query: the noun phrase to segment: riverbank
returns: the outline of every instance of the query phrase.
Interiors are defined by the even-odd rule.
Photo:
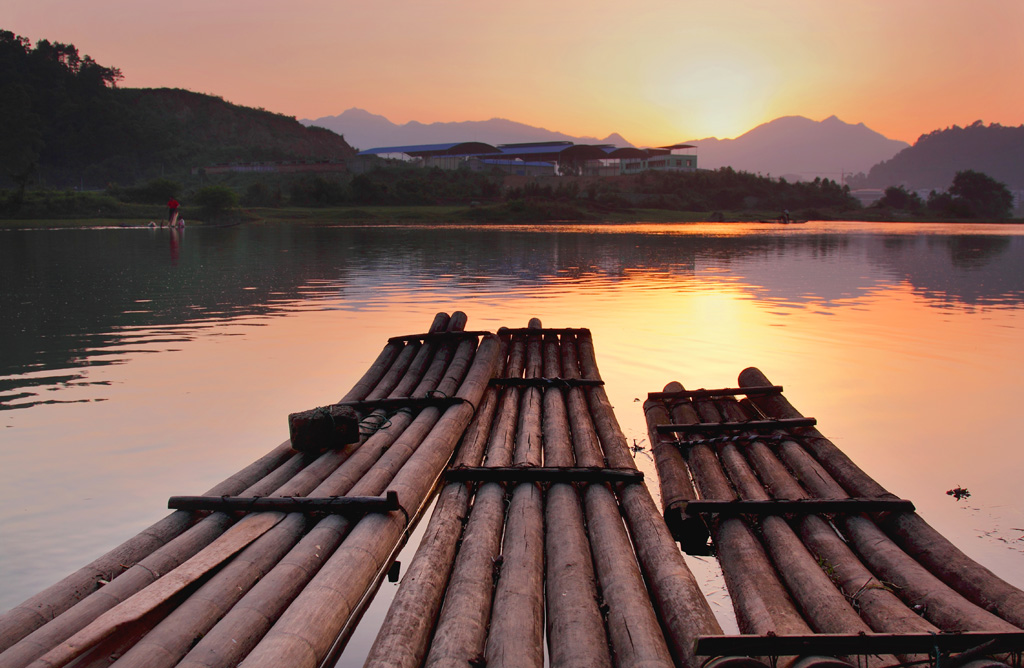
[[[255,208],[242,210],[233,216],[232,221],[244,224],[276,224],[281,223],[323,225],[332,224],[397,223],[517,223],[532,224],[569,221],[596,224],[646,222],[671,223],[711,222],[749,222],[759,220],[757,216],[745,216],[741,214],[716,214],[646,209],[610,213],[599,218],[537,218],[509,216],[504,218],[493,215],[478,217],[472,215],[476,208],[463,206],[381,206],[377,207],[283,208]],[[74,227],[91,228],[126,228],[147,227],[151,219],[135,221],[120,218],[98,217],[74,219],[22,219],[0,220],[0,230],[29,229],[53,229]],[[189,219],[186,211],[187,227],[208,227],[225,225],[225,221],[206,221]]]
[[[469,223],[536,224],[573,222],[588,224],[737,222],[775,221],[777,213],[756,211],[694,212],[648,208],[603,212],[586,216],[537,216],[535,211],[508,212],[502,205],[484,206],[379,206],[306,208],[302,207],[262,208],[245,208],[208,221],[191,217],[187,209],[183,213],[189,227],[209,227],[236,224],[274,224],[283,223],[320,225],[386,223]],[[150,221],[159,221],[159,218],[141,216],[138,220],[122,217],[98,217],[0,220],[0,230],[79,228],[132,228],[148,227]],[[935,222],[934,218],[885,216],[882,212],[865,209],[842,215],[831,213],[805,218],[812,220],[883,222]],[[952,223],[1021,224],[1021,219],[991,221],[971,219],[940,221]]]

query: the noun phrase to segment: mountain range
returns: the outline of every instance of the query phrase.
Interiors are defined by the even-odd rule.
[[[576,144],[611,144],[617,146],[633,146],[618,134],[614,133],[602,139],[591,137],[580,137],[536,127],[501,118],[479,121],[421,123],[415,120],[402,124],[393,123],[385,117],[357,108],[351,108],[336,116],[300,120],[304,125],[322,127],[343,135],[349,144],[361,150],[386,146],[403,146],[471,141],[478,141],[494,145],[516,143],[558,141],[570,141]]]
[[[791,180],[809,180],[818,176],[839,181],[843,174],[866,172],[878,163],[891,158],[909,144],[887,138],[861,124],[848,124],[833,116],[819,122],[798,116],[788,116],[763,124],[734,139],[705,138],[685,141],[698,147],[698,166],[710,169],[729,166],[737,170],[785,177]],[[574,136],[499,118],[481,121],[420,123],[416,121],[400,124],[358,108],[351,108],[340,115],[300,120],[304,125],[323,127],[343,135],[349,144],[365,149],[379,147],[470,141],[478,141],[493,144],[550,141],[571,141],[577,144],[611,144],[617,146],[634,146],[617,132],[603,138]]]
[[[867,173],[851,180],[851,187],[870,188],[883,188],[893,185],[901,185],[912,190],[943,190],[949,187],[958,171],[969,169],[983,173],[1015,190],[1024,190],[1024,125],[1015,127],[994,123],[986,125],[980,120],[966,127],[954,126],[922,135],[913,146],[874,166]]]
[[[846,123],[834,116],[818,121],[799,116],[786,116],[763,124],[734,139],[695,139],[684,142],[698,146],[698,166],[711,170],[728,166],[739,170],[795,180],[806,180],[820,177],[842,182],[844,176],[868,171],[878,163],[891,158],[909,145],[905,142],[889,139],[860,123],[855,125]]]

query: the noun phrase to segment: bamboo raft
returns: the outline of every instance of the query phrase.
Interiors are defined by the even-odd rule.
[[[182,508],[206,503],[207,510],[178,510],[133,538],[0,617],[0,666],[188,666],[316,666],[350,631],[410,529],[429,502],[437,482],[486,389],[501,348],[498,336],[464,331],[465,314],[438,315],[427,334],[390,341],[367,372],[340,402],[362,416],[357,442],[322,453],[295,452],[288,441],[218,485],[199,500],[178,499]]]
[[[710,537],[743,635],[698,638],[698,655],[740,654],[774,657],[814,654],[841,657],[869,666],[914,665],[1020,665],[1024,644],[1024,593],[965,555],[914,512],[913,505],[882,488],[814,427],[815,421],[800,414],[758,369],[748,368],[739,375],[739,388],[687,391],[678,383],[670,383],[663,392],[651,393],[644,407],[659,478],[666,522],[684,549],[701,552]]]
[[[544,667],[546,659],[552,666],[701,666],[693,645],[698,636],[723,633],[635,466],[600,379],[588,330],[547,330],[535,319],[526,330],[506,330],[508,351],[449,472],[423,540],[403,580],[365,663],[365,667],[433,666]]]
[[[902,501],[881,489],[820,435],[753,369],[740,379],[744,392],[686,393],[674,384],[645,404],[663,496],[664,516],[636,466],[603,387],[588,329],[546,329],[535,319],[525,328],[467,332],[465,314],[438,314],[427,333],[392,338],[357,384],[336,404],[292,416],[324,426],[332,447],[322,453],[313,437],[287,441],[200,497],[173,497],[168,506],[179,509],[110,552],[0,617],[0,668],[76,666],[319,667],[337,658],[421,515],[434,507],[364,666],[604,666],[761,668],[783,656],[801,668],[948,661],[983,668],[997,660],[1019,664],[1024,593],[944,551],[941,538]],[[706,549],[710,531],[744,636],[725,636],[677,546]],[[888,539],[875,560],[849,561],[851,548]],[[937,582],[953,573],[961,584],[940,592]],[[728,430],[728,443],[719,442],[715,429]],[[752,434],[770,428],[772,439]]]

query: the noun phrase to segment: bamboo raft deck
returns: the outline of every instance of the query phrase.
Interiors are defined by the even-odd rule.
[[[701,666],[693,648],[697,636],[723,633],[635,466],[600,379],[588,330],[545,330],[534,320],[528,329],[510,331],[509,352],[465,438],[422,541],[370,651],[365,667],[438,666],[541,667],[547,661],[553,666]]]
[[[651,393],[644,407],[660,483],[666,521],[684,549],[701,552],[710,536],[743,635],[699,638],[696,651],[701,655],[740,654],[775,657],[813,654],[849,658],[873,667],[902,664],[988,666],[1004,662],[1020,667],[1024,643],[1024,593],[965,555],[914,512],[913,505],[882,488],[814,427],[815,421],[800,414],[758,369],[748,368],[739,375],[739,388],[687,391],[678,383],[671,383],[661,392]]]
[[[438,314],[427,333],[392,338],[360,381],[336,405],[311,411],[334,421],[351,412],[359,427],[355,442],[322,452],[295,452],[289,440],[200,497],[172,497],[173,514],[0,617],[0,668],[73,666],[310,667],[332,665],[421,515],[434,503],[424,534],[377,635],[364,666],[645,666],[762,668],[779,657],[797,657],[800,668],[858,664],[887,667],[906,660],[945,665],[994,666],[984,655],[1020,665],[1024,594],[973,563],[943,553],[942,539],[902,501],[885,492],[814,430],[784,399],[762,376],[746,371],[746,402],[723,392],[653,395],[645,405],[662,492],[664,515],[636,466],[603,387],[589,330],[545,328],[535,319],[526,328],[467,332],[465,314]],[[707,546],[709,528],[744,636],[724,636],[676,541],[691,549]],[[847,567],[848,548],[837,532],[854,548],[892,536],[877,560]],[[948,593],[918,571],[961,580]],[[729,430],[728,443],[713,441],[713,429]],[[772,438],[746,436],[770,427]]]

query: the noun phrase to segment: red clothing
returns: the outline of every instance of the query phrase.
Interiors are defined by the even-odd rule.
[[[175,199],[171,198],[168,203],[168,208],[172,210],[176,209],[179,207],[179,203]]]

